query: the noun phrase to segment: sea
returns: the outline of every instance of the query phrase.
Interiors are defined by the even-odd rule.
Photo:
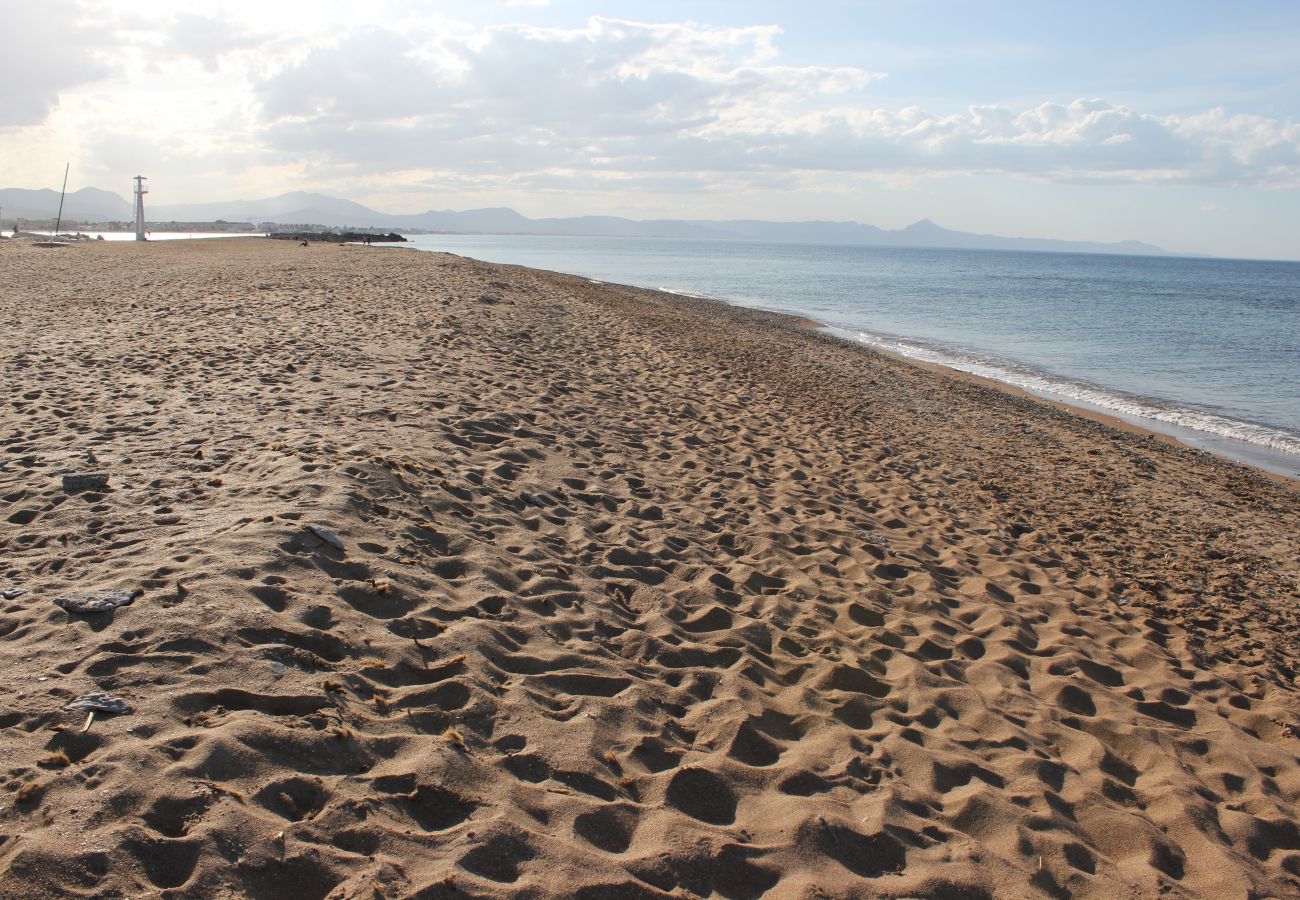
[[[830,332],[860,344],[1003,382],[1043,397],[1103,413],[1272,472],[1300,478],[1300,263],[1201,258],[598,237],[494,235],[410,235],[411,247],[574,274],[596,280],[657,289],[801,315],[822,322]]]

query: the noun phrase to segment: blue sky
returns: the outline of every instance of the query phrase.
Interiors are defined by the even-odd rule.
[[[589,214],[693,218],[850,219],[897,228],[924,217],[961,230],[1070,239],[1151,241],[1178,252],[1300,259],[1300,4],[938,2],[501,2],[224,2],[189,11],[173,3],[84,0],[57,6],[0,0],[8,89],[0,98],[0,164],[7,186],[54,186],[60,174],[50,160],[72,160],[75,183],[126,192],[136,171],[149,175],[156,203],[251,198],[300,189],[345,196],[389,212],[506,205],[532,216]]]
[[[444,6],[484,22],[579,26],[594,13],[650,21],[695,21],[716,25],[779,24],[782,59],[795,64],[852,64],[886,71],[890,76],[875,87],[879,97],[946,111],[987,103],[1032,103],[1046,98],[1068,102],[1081,96],[1102,96],[1120,103],[1150,102],[1170,111],[1196,112],[1216,104],[1229,110],[1293,118],[1300,116],[1300,2],[1091,2],[1087,4],[933,0],[848,0],[806,3],[717,1],[603,4],[558,1],[542,5],[461,3]]]

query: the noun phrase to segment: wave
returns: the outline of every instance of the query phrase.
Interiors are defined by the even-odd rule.
[[[710,300],[716,301],[718,299],[707,294],[681,289],[665,287],[654,288],[659,292],[684,297],[689,299]],[[749,306],[752,304],[744,304],[734,300],[723,300],[722,302],[735,306]]]
[[[1275,452],[1300,456],[1300,435],[1283,430],[1159,400],[1131,395],[1085,382],[1070,380],[1008,361],[965,350],[880,335],[854,328],[849,330],[858,341],[869,346],[912,359],[931,363],[1015,386],[1037,394],[1046,394],[1083,404],[1126,417],[1157,422],[1202,433],[1209,436],[1245,442]]]

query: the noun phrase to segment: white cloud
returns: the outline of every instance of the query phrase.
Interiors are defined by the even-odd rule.
[[[255,48],[266,40],[232,22],[213,16],[181,12],[167,25],[166,38],[166,48],[175,54],[194,57],[210,71],[216,72],[222,58],[233,52]]]
[[[363,161],[370,167],[453,169],[484,184],[608,181],[619,186],[698,182],[707,172],[728,183],[786,179],[791,171],[902,175],[996,173],[1065,181],[1161,182],[1290,185],[1300,182],[1300,129],[1292,122],[1212,111],[1192,116],[1158,116],[1093,98],[1021,109],[979,105],[959,114],[936,115],[915,107],[884,109],[869,94],[880,74],[853,67],[790,66],[779,63],[775,27],[713,28],[691,24],[649,24],[594,18],[581,28],[497,27],[357,30],[257,84],[267,118],[267,140],[278,149],[328,162]]]
[[[81,27],[82,15],[54,16],[37,5],[0,0],[6,18],[0,51],[23,82],[0,93],[0,128],[22,132],[34,172],[41,153],[80,145],[85,169],[119,177],[146,164],[161,179],[203,176],[205,184],[232,183],[246,171],[296,172],[297,186],[327,189],[346,183],[432,184],[467,191],[723,192],[752,189],[797,190],[810,183],[868,179],[911,184],[938,176],[987,173],[1061,182],[1166,183],[1284,187],[1300,184],[1300,126],[1291,121],[1212,109],[1192,115],[1158,114],[1094,98],[1020,106],[981,105],[955,113],[882,103],[874,89],[883,74],[858,66],[794,65],[781,58],[778,27],[715,27],[691,23],[643,23],[596,17],[577,27],[479,26],[415,12],[390,12],[367,25],[352,3],[313,17],[267,6],[268,25],[256,4],[231,5],[215,16],[117,3],[96,6],[98,30]],[[60,47],[59,65],[46,65],[52,47]]]
[[[63,91],[102,79],[112,71],[109,59],[117,41],[82,18],[82,11],[76,3],[63,7],[63,16],[51,16],[43,4],[9,0],[0,0],[0,59],[4,68],[6,84],[0,90],[0,128],[40,124],[57,104]]]

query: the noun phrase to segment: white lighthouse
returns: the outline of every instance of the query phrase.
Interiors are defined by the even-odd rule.
[[[145,176],[136,175],[134,179],[135,183],[135,240],[140,241],[146,240],[145,233],[144,202],[143,197],[147,190],[144,186]]]

